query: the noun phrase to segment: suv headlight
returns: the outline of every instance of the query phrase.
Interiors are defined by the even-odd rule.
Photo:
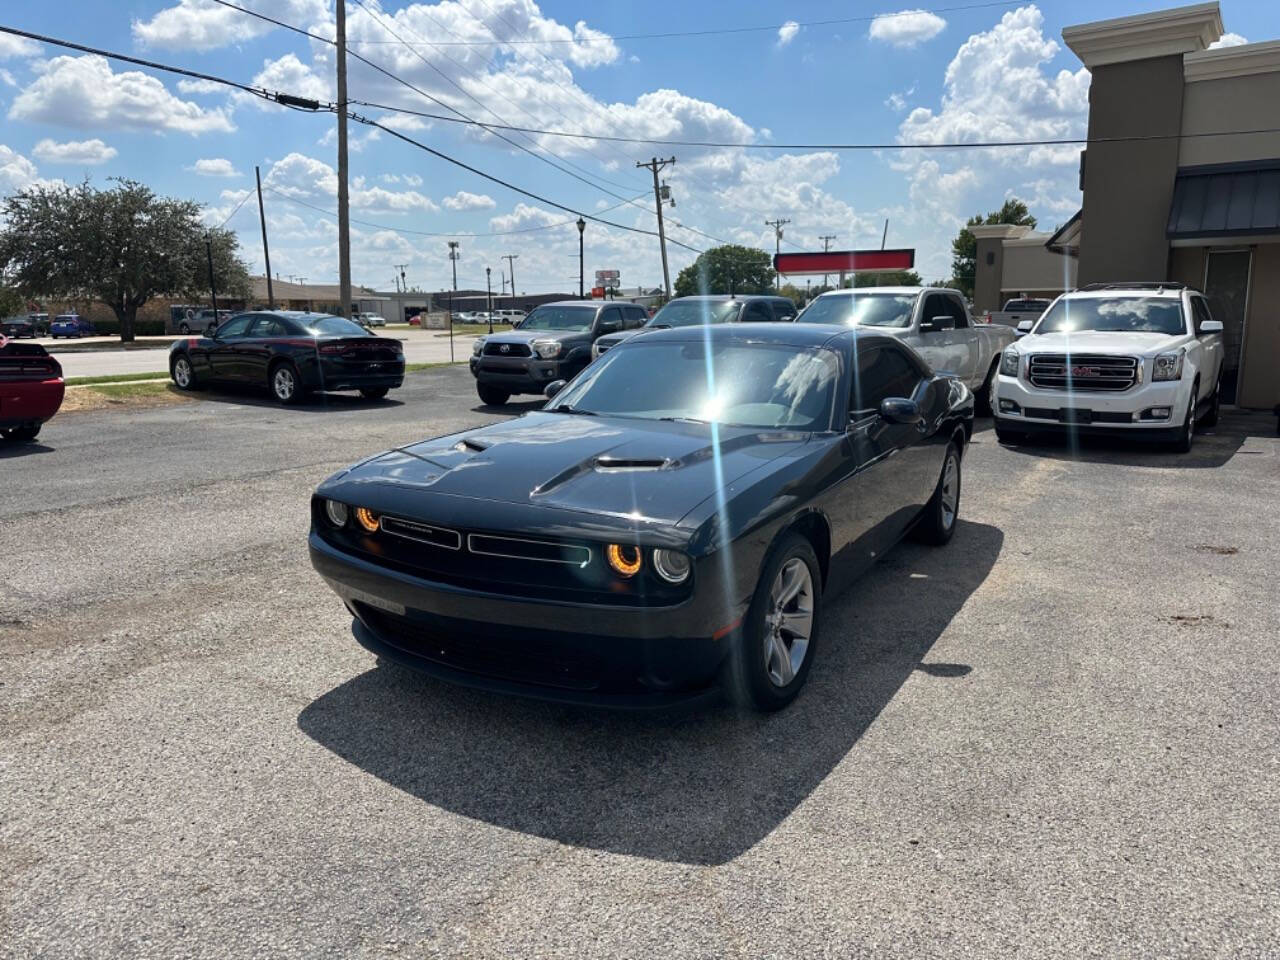
[[[1152,381],[1167,381],[1180,379],[1182,375],[1183,363],[1185,351],[1179,351],[1157,355],[1154,360]]]
[[[473,343],[473,356],[477,356],[481,354],[485,342],[485,338],[477,338]]]
[[[542,359],[552,359],[559,355],[561,345],[559,341],[551,339],[540,339],[532,341],[530,345],[535,354]]]
[[[1000,374],[1002,375],[1016,378],[1019,374],[1020,360],[1020,356],[1015,350],[1006,350],[1001,354],[1000,369]]]

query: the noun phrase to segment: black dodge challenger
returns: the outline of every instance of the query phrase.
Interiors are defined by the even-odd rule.
[[[550,385],[551,400],[540,412],[378,454],[325,480],[312,498],[311,562],[352,612],[354,637],[377,655],[457,682],[581,703],[645,706],[698,697],[721,687],[738,703],[769,711],[787,705],[807,679],[819,637],[823,598],[852,579],[907,532],[936,545],[951,539],[958,514],[962,457],[973,424],[973,395],[959,379],[933,372],[909,346],[874,332],[813,325],[746,324],[657,330],[609,350],[568,384]]]
[[[192,390],[214,383],[237,383],[267,388],[280,403],[291,404],[313,391],[358,390],[366,398],[379,399],[402,384],[406,367],[400,341],[375,335],[353,321],[327,314],[296,311],[260,311],[235,315],[207,336],[181,339],[172,344],[169,362],[171,376],[178,389]]]

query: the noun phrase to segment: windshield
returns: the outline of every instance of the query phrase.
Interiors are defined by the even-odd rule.
[[[855,293],[851,294],[822,295],[813,301],[805,310],[798,322],[904,328],[909,326],[917,297],[916,294]]]
[[[634,341],[607,353],[585,375],[553,400],[546,409],[657,420],[666,419],[713,421],[733,426],[811,430],[829,429],[838,368],[836,356],[832,351],[755,343],[705,344],[701,341],[644,343]]]
[[[335,316],[326,316],[306,321],[306,326],[312,333],[323,334],[332,334],[364,337],[369,335],[365,329],[353,321]]]
[[[1060,299],[1042,318],[1034,330],[1036,334],[1063,332],[1148,332],[1175,335],[1187,332],[1179,299],[1135,297]]]
[[[583,332],[590,329],[596,313],[596,306],[542,306],[537,308],[520,323],[520,330],[537,330]]]
[[[648,321],[647,326],[655,328],[693,326],[705,323],[721,323],[731,320],[736,314],[741,304],[737,301],[713,301],[684,300],[670,302]]]

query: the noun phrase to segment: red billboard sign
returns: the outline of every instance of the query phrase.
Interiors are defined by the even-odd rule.
[[[871,250],[783,253],[774,256],[774,267],[780,274],[824,274],[908,270],[914,266],[914,249],[895,249],[891,250]]]

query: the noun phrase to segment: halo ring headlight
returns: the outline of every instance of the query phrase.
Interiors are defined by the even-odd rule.
[[[653,554],[653,563],[655,572],[664,580],[673,584],[683,583],[688,577],[691,569],[691,562],[688,555],[679,551],[663,549],[654,549]]]
[[[328,499],[325,502],[325,513],[327,518],[332,525],[340,528],[345,526],[349,518],[349,511],[347,505],[339,501]]]
[[[354,510],[354,516],[359,526],[367,533],[371,534],[378,531],[380,524],[379,517],[366,507],[356,507]]]
[[[615,573],[624,578],[631,578],[640,571],[642,564],[642,554],[640,548],[635,545],[615,544],[607,545],[606,552],[606,560]]]

